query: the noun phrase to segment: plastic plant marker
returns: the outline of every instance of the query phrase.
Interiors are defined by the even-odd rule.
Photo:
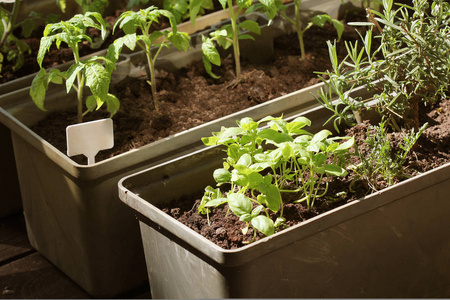
[[[88,165],[95,164],[95,157],[100,150],[110,149],[114,146],[113,123],[112,119],[108,118],[69,126],[66,128],[67,146],[67,156],[73,156],[81,154],[85,155],[88,159]]]

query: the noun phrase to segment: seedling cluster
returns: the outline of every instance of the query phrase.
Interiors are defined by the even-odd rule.
[[[251,118],[244,118],[237,122],[238,127],[222,128],[220,132],[214,132],[213,136],[202,139],[206,146],[225,145],[227,155],[222,168],[215,170],[213,176],[219,187],[227,184],[229,188],[223,193],[218,189],[207,187],[198,212],[209,215],[211,208],[227,203],[231,211],[248,225],[243,231],[245,234],[250,226],[259,231],[266,235],[274,234],[276,228],[284,224],[282,197],[282,193],[298,193],[298,202],[304,202],[309,209],[313,206],[316,199],[323,196],[327,193],[329,180],[334,176],[343,176],[347,174],[346,167],[350,148],[354,142],[354,138],[342,137],[331,137],[331,131],[323,130],[315,134],[308,133],[303,127],[311,125],[311,120],[300,116],[289,123],[280,117],[276,118],[270,116],[254,122]],[[270,211],[280,214],[274,222],[269,215]],[[264,123],[268,123],[266,128],[260,128]]]

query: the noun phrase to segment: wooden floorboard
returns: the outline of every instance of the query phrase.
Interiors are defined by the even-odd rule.
[[[7,218],[0,219],[0,299],[87,299],[93,298],[63,273],[32,248],[28,240],[24,218],[22,214],[18,214]],[[151,295],[148,285],[147,285],[120,296],[117,298],[134,299],[150,299]]]
[[[29,242],[26,232],[25,222],[22,214],[20,214],[0,220],[0,266],[1,266],[16,258],[29,254],[34,251]]]
[[[34,298],[47,299],[72,299],[76,298],[81,299],[92,298],[61,272],[36,252],[27,256],[7,264],[0,267],[0,286],[3,298],[28,299]]]

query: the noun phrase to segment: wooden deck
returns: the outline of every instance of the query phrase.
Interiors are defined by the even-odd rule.
[[[0,220],[0,298],[5,299],[30,299],[34,298],[45,299],[89,299],[93,298],[83,290],[69,278],[56,268],[36,251],[31,247],[26,234],[25,222],[22,214],[19,214]],[[138,299],[151,298],[148,285],[137,290],[121,296],[117,298]]]

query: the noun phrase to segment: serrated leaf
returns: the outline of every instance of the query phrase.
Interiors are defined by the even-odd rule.
[[[84,66],[83,64],[79,63],[73,63],[75,64],[71,65],[69,69],[65,73],[67,78],[66,81],[66,92],[69,93],[77,77],[77,74],[83,70]]]
[[[46,81],[46,77],[47,73],[46,73],[45,69],[41,68],[40,70],[33,79],[30,90],[30,95],[33,101],[38,108],[44,111],[45,111],[44,104],[45,97],[47,88]]]
[[[90,89],[93,95],[105,101],[106,97],[108,93],[110,80],[110,75],[104,67],[99,63],[93,63],[86,65],[84,72],[86,81],[85,83]]]
[[[37,61],[40,67],[42,67],[42,64],[45,54],[49,49],[53,43],[53,42],[56,38],[55,36],[51,36],[47,37],[45,36],[41,38],[40,45],[37,56]]]
[[[260,215],[252,219],[251,223],[253,227],[267,236],[273,235],[275,230],[273,221],[269,218],[266,216]]]
[[[206,39],[202,44],[202,52],[204,56],[210,62],[215,65],[220,66],[221,62],[220,55],[218,51],[215,47],[213,42],[209,39]]]

